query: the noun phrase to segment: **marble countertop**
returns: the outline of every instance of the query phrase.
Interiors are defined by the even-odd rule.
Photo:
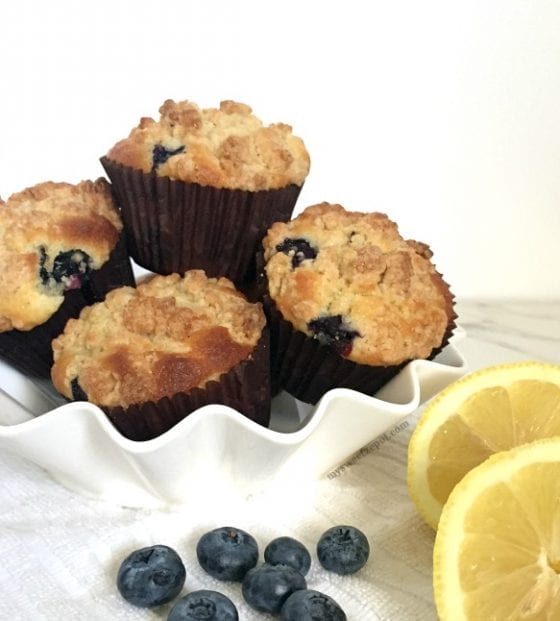
[[[488,365],[511,361],[532,359],[560,363],[560,300],[482,300],[471,299],[457,301],[456,309],[459,316],[458,323],[465,329],[467,337],[458,347],[465,356],[472,370]]]
[[[433,532],[421,522],[409,498],[405,482],[407,445],[418,416],[417,411],[388,433],[367,445],[340,469],[319,481],[306,497],[300,492],[291,505],[272,510],[249,499],[240,512],[225,506],[222,515],[211,516],[208,523],[200,524],[192,514],[182,512],[125,508],[82,497],[53,481],[48,474],[20,457],[0,452],[0,617],[20,621],[63,618],[97,620],[165,620],[168,609],[146,611],[126,606],[115,591],[114,575],[124,552],[163,540],[179,549],[188,567],[187,588],[217,588],[240,603],[239,585],[221,585],[201,575],[193,555],[193,539],[209,528],[221,525],[224,520],[253,531],[260,543],[280,534],[295,536],[311,547],[318,534],[332,524],[351,523],[367,532],[373,552],[367,566],[355,576],[335,579],[316,567],[308,574],[309,587],[333,593],[344,603],[349,621],[434,621],[436,617],[432,596],[431,563]],[[455,345],[473,370],[494,364],[529,359],[560,363],[560,300],[457,300],[458,322],[467,335]],[[263,620],[268,617],[243,608],[241,618],[245,621]]]

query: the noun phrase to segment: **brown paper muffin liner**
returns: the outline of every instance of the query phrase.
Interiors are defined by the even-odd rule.
[[[258,252],[257,261],[259,276],[258,287],[270,330],[271,374],[271,393],[273,397],[283,389],[300,401],[315,405],[327,391],[337,387],[353,389],[367,395],[372,396],[402,370],[412,360],[407,360],[397,365],[387,366],[373,366],[356,363],[341,356],[332,348],[321,343],[316,339],[296,329],[291,322],[284,319],[268,292],[262,252]],[[456,313],[452,314],[440,346],[433,349],[427,359],[432,359],[439,354],[448,343],[455,327]],[[453,301],[453,295],[449,292],[449,298]]]
[[[190,269],[202,269],[211,277],[225,276],[241,288],[255,277],[254,257],[257,247],[272,222],[289,220],[302,187],[291,185],[279,189],[253,192],[240,190],[222,189],[160,177],[155,172],[145,173],[102,156],[101,162],[111,182],[120,207],[127,236],[130,254],[139,265],[159,274],[182,273]]]
[[[29,377],[37,379],[50,379],[50,373],[53,362],[52,340],[63,331],[67,321],[71,318],[76,318],[84,307],[103,300],[106,294],[114,288],[125,285],[134,286],[134,276],[126,248],[124,233],[119,239],[108,260],[100,269],[91,272],[89,278],[85,281],[80,289],[71,290],[64,293],[64,301],[56,312],[44,323],[28,331],[11,330],[0,334],[0,358]]]
[[[121,434],[130,439],[138,441],[148,440],[161,435],[198,408],[211,404],[222,404],[233,408],[260,425],[268,428],[270,417],[269,334],[266,328],[252,354],[216,380],[208,382],[203,388],[196,388],[186,393],[179,393],[171,397],[166,397],[156,402],[148,402],[126,408],[119,407],[103,408],[108,417]]]

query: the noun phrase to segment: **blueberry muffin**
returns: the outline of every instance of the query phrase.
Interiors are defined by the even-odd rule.
[[[3,293],[0,299],[0,356],[21,370],[35,376],[48,378],[52,361],[51,340],[61,332],[67,319],[78,315],[83,306],[101,300],[113,287],[135,283],[130,263],[121,235],[123,226],[108,183],[102,179],[75,184],[48,182],[41,183],[13,195],[0,205],[0,287]]]
[[[69,399],[87,400],[103,408],[116,427],[127,437],[136,440],[146,440],[161,434],[195,409],[210,403],[224,404],[236,409],[260,424],[267,426],[270,413],[269,400],[268,336],[262,305],[249,303],[227,278],[209,278],[200,270],[191,270],[182,275],[153,276],[134,287],[123,287],[112,291],[103,302],[84,309],[79,318],[69,321],[62,335],[53,342],[54,360],[51,379],[57,390]]]
[[[131,254],[137,263],[159,274],[180,273],[192,268],[203,269],[210,276],[225,276],[240,285],[254,274],[254,256],[259,242],[272,222],[289,220],[310,166],[309,155],[302,140],[294,135],[290,126],[282,122],[265,126],[253,113],[249,106],[231,101],[223,101],[218,108],[202,109],[192,102],[166,100],[161,107],[159,120],[144,117],[128,136],[115,144],[101,161],[114,186],[122,209]]]
[[[314,403],[328,390],[335,387],[353,388],[367,394],[373,394],[406,364],[413,359],[433,357],[448,340],[454,325],[453,295],[431,261],[431,252],[426,244],[402,239],[395,224],[385,214],[351,212],[336,204],[322,203],[307,208],[290,223],[274,223],[263,240],[263,295],[271,326],[272,375],[275,379],[275,390],[283,388],[301,400]]]

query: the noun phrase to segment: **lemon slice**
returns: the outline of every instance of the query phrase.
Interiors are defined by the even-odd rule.
[[[537,441],[494,455],[471,471],[457,484],[443,510],[435,540],[433,585],[437,611],[441,621],[556,621],[560,619],[560,437]]]
[[[520,362],[486,368],[470,374],[448,386],[426,407],[411,437],[408,450],[407,482],[410,495],[421,515],[432,528],[436,529],[442,508],[452,490],[465,474],[493,454],[537,439],[560,435],[560,365],[537,362]]]

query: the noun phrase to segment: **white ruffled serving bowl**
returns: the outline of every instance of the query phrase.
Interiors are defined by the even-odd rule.
[[[84,402],[65,403],[53,393],[51,387],[32,382],[4,364],[0,368],[0,449],[12,451],[46,469],[54,479],[82,494],[125,506],[156,507],[187,504],[209,489],[242,499],[293,481],[314,480],[330,472],[366,445],[390,430],[448,384],[466,373],[467,364],[454,343],[465,335],[458,327],[449,344],[434,361],[414,360],[373,398],[348,389],[336,389],[328,392],[315,407],[305,405],[284,393],[274,399],[270,428],[263,428],[229,407],[218,405],[204,406],[159,437],[142,443],[123,438],[96,405]]]

